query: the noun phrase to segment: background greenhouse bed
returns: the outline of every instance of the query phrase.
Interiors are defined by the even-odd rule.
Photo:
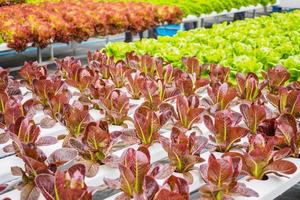
[[[66,56],[74,56],[78,58],[82,59],[83,62],[86,62],[86,55],[88,51],[98,50],[104,48],[106,44],[106,39],[95,39],[93,43],[93,39],[89,42],[85,42],[76,45],[75,49],[68,45],[63,44],[61,45],[54,45],[54,58],[63,58]],[[7,68],[9,68],[13,71],[18,69],[22,66],[25,61],[37,61],[37,52],[36,48],[31,48],[23,52],[18,53],[13,51],[6,52],[0,52],[0,66]],[[210,28],[213,24],[220,23],[227,21],[233,21],[234,17],[233,15],[227,15],[225,16],[220,16],[216,18],[209,18],[204,21],[204,26]],[[42,50],[42,57],[43,63],[48,64],[52,64],[55,62],[51,59],[50,46]],[[111,36],[108,38],[110,42],[124,41],[125,37],[124,34],[117,36]],[[258,17],[266,14],[264,9],[260,9],[256,11],[255,16]],[[252,12],[246,12],[245,15],[246,18],[250,18],[254,16]],[[268,7],[267,13],[270,14],[272,11],[272,7]],[[140,39],[140,37],[136,35],[133,39],[135,41]],[[147,37],[148,33],[144,31],[144,37]]]
[[[38,61],[41,62],[42,62],[43,58],[42,60],[41,50],[37,49],[37,53]],[[264,3],[256,1],[252,3],[255,3],[253,4],[258,3],[262,3],[263,5],[267,5],[269,2],[270,1],[266,2],[268,1],[263,1]],[[41,44],[42,46],[44,45],[43,41],[44,42],[48,43],[47,42],[46,38],[45,38],[40,41],[39,41],[37,45],[39,45],[40,42],[43,42]],[[16,44],[20,47],[16,46],[13,48],[18,48],[22,49],[25,47],[20,46],[20,44]],[[38,33],[42,39],[43,36],[44,38],[43,33]],[[52,53],[51,52],[50,59],[54,58],[53,57],[53,53]],[[253,5],[251,8],[251,6],[248,8],[245,9],[250,9],[250,10],[254,8]],[[252,4],[250,1],[249,2],[245,2],[245,6],[247,3]],[[11,41],[13,42],[9,45],[13,45],[14,41]],[[211,14],[211,16],[217,15],[215,14]],[[175,11],[173,10],[169,12],[171,12],[171,13]],[[198,19],[199,23],[203,24],[199,21]],[[181,30],[182,28],[184,26],[181,26]],[[225,8],[229,9],[226,7],[224,7],[225,10]],[[243,7],[240,9],[244,9]],[[208,11],[206,12],[210,12],[212,11]],[[0,46],[4,46],[2,45],[4,44],[0,45]],[[226,12],[222,13],[225,14],[225,13]],[[207,18],[207,17],[208,16],[204,17]],[[2,33],[5,34],[5,32]],[[23,44],[22,44],[23,46],[25,45]],[[261,6],[257,7],[258,8]],[[224,8],[219,8],[222,9]],[[187,12],[189,11],[184,11]],[[168,12],[167,10],[166,12]],[[37,34],[36,32],[35,34]],[[2,49],[1,47],[0,49]],[[6,50],[8,50],[7,48]],[[200,24],[199,25],[200,27]],[[52,51],[53,52],[53,49]]]

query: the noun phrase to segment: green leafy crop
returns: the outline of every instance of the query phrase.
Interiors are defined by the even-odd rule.
[[[175,66],[184,68],[181,59],[186,56],[196,56],[202,64],[207,64],[216,63],[231,67],[231,73],[241,72],[246,73],[251,71],[260,74],[260,72],[278,64],[284,65],[292,75],[292,79],[296,80],[300,75],[300,12],[296,11],[289,13],[277,13],[270,16],[263,16],[258,18],[239,21],[229,24],[219,24],[215,25],[210,29],[201,28],[192,30],[187,32],[179,32],[173,37],[160,37],[156,40],[150,39],[145,39],[132,43],[111,43],[107,45],[106,50],[110,55],[114,55],[117,58],[124,58],[125,52],[134,51],[140,54],[148,54],[161,57]]]

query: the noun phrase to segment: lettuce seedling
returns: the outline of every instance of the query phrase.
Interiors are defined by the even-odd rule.
[[[88,52],[88,64],[89,68],[98,73],[99,73],[102,79],[109,79],[110,77],[110,72],[109,70],[110,66],[114,65],[114,58],[112,57],[108,57],[106,53],[104,52],[97,51],[92,53],[90,52]]]
[[[39,189],[43,195],[47,200],[63,200],[61,199],[69,200],[73,199],[88,200],[92,199],[92,192],[88,188],[84,181],[85,177],[85,166],[81,164],[77,164],[64,171],[56,171],[55,175],[49,174],[39,174],[35,179],[35,184]]]
[[[47,108],[43,111],[48,115],[54,120],[58,122],[62,122],[64,113],[63,113],[65,105],[69,104],[69,102],[71,98],[71,93],[67,89],[63,89],[63,90],[54,95],[50,97],[48,104],[49,105],[48,108]]]
[[[280,87],[278,91],[278,95],[276,95],[269,93],[267,96],[268,100],[276,107],[280,114],[281,113],[285,113],[290,114],[296,117],[296,118],[300,117],[300,90],[288,90],[288,89],[284,87]]]
[[[201,153],[207,145],[208,141],[205,137],[201,136],[196,136],[196,132],[191,133],[189,137],[185,135],[186,133],[181,128],[173,127],[171,135],[171,142],[167,139],[161,139],[161,143],[164,149],[168,154],[169,161],[171,166],[175,167],[175,171],[183,174],[190,184],[193,182],[192,176],[189,171],[193,169],[194,165],[204,161],[200,156]]]
[[[112,80],[116,87],[117,88],[121,88],[125,85],[126,79],[126,74],[128,70],[131,71],[131,69],[129,69],[124,61],[119,61],[113,65],[110,65],[109,67],[109,71],[111,76],[111,80]]]
[[[241,139],[247,135],[248,131],[246,128],[243,128],[239,126],[238,125],[242,118],[240,114],[233,112],[229,110],[226,110],[222,111],[218,111],[215,115],[215,119],[213,123],[213,119],[210,116],[206,115],[204,117],[204,122],[206,126],[210,131],[210,132],[214,134],[210,136],[210,139],[215,143],[217,151],[224,152],[226,152],[238,146],[238,144],[237,144]]]
[[[141,147],[137,150],[130,148],[123,153],[121,157],[121,161],[119,164],[120,178],[116,180],[105,178],[104,181],[110,188],[116,189],[120,189],[123,193],[116,198],[121,199],[127,200],[134,199],[157,200],[161,199],[162,195],[166,194],[168,195],[164,197],[180,196],[178,195],[188,196],[188,186],[187,182],[183,179],[182,179],[169,175],[173,172],[167,167],[163,167],[162,165],[150,166],[150,154],[147,148]],[[159,179],[169,177],[164,184],[161,189],[154,178],[161,178]]]
[[[202,164],[200,167],[200,174],[206,184],[200,187],[200,192],[201,196],[200,199],[211,199],[218,200],[229,199],[233,199],[232,196],[257,197],[259,196],[255,191],[251,189],[246,187],[246,185],[242,183],[238,183],[237,179],[241,172],[242,168],[242,163],[240,159],[234,159],[229,156],[224,156],[218,159],[211,153],[207,164]]]
[[[121,132],[115,132],[109,133],[107,121],[100,121],[98,122],[90,122],[87,126],[83,134],[83,137],[77,139],[73,138],[70,139],[70,144],[73,148],[77,150],[82,159],[78,161],[86,166],[86,174],[88,177],[92,177],[96,175],[98,171],[100,165],[104,164],[115,167],[112,162],[114,162],[119,159],[109,155],[113,146],[117,141],[118,137],[120,136]]]
[[[46,66],[39,66],[38,62],[25,62],[22,68],[20,69],[19,74],[26,82],[27,83],[27,87],[31,89],[33,85],[33,80],[35,79],[39,79],[42,77],[46,77],[47,75],[47,70]]]
[[[167,85],[172,85],[173,82],[175,78],[175,74],[180,70],[178,68],[174,68],[171,64],[169,64],[165,66],[164,67],[162,62],[158,62],[157,65],[157,78],[161,80],[162,80],[163,83]]]
[[[9,83],[9,74],[8,70],[4,69],[1,66],[0,69],[0,93],[4,92],[7,88]]]
[[[259,79],[256,74],[252,73],[248,73],[246,77],[244,77],[241,73],[237,73],[236,75],[237,87],[237,92],[239,97],[248,101],[253,102],[255,101],[262,96],[262,90],[267,86],[267,82],[266,80],[260,83],[259,84]]]
[[[61,91],[64,89],[66,89],[66,84],[65,86],[64,81],[61,80],[61,77],[59,77],[55,76],[57,77],[53,77],[47,78],[43,77],[39,79],[34,79],[33,82],[33,92],[36,97],[38,103],[42,104],[45,107],[49,106],[49,102],[52,97],[56,95]]]
[[[219,84],[228,83],[230,72],[230,68],[228,67],[224,67],[220,65],[212,64],[210,66],[209,74],[211,82],[211,86],[216,85],[214,84]]]
[[[300,142],[300,137],[298,132],[296,119],[291,115],[289,114],[282,114],[277,118],[275,122],[275,126],[276,128],[274,137],[275,141],[276,147],[281,149],[286,147],[290,149],[290,153],[292,157],[298,158],[299,156]]]
[[[290,148],[284,148],[280,150],[276,151],[273,150],[275,146],[275,141],[272,139],[266,140],[262,135],[259,134],[250,136],[249,141],[249,146],[247,152],[242,153],[230,152],[226,154],[235,157],[239,157],[243,162],[242,171],[249,175],[251,179],[260,179],[258,180],[266,179],[268,174],[274,174],[278,176],[282,176],[285,177],[285,174],[292,174],[297,171],[297,166],[293,163],[289,161],[282,159],[288,156],[290,152]]]
[[[53,152],[48,158],[40,149],[33,145],[28,145],[24,144],[17,140],[14,140],[13,144],[18,157],[22,159],[25,165],[24,170],[17,166],[11,168],[12,174],[15,176],[22,176],[22,182],[19,186],[21,193],[21,200],[35,200],[39,198],[40,192],[35,182],[35,178],[40,174],[49,174],[53,175],[57,170],[60,167],[66,163],[72,161],[77,155],[77,151],[73,149],[58,149]]]
[[[125,120],[131,120],[128,116],[129,106],[129,99],[127,96],[127,94],[119,90],[113,90],[108,96],[102,99],[100,99],[101,103],[99,104],[103,105],[99,107],[101,107],[105,110],[105,114],[108,121],[114,125],[123,125]]]
[[[199,60],[195,57],[186,57],[182,58],[182,63],[183,63],[185,67],[187,72],[193,75],[193,77],[197,80],[201,79],[201,77],[203,73],[206,69],[205,66],[201,65],[200,66]]]
[[[261,122],[263,122],[266,118],[266,109],[264,105],[261,105],[253,103],[251,105],[245,104],[240,105],[240,110],[243,116],[244,121],[249,130],[252,134],[256,134],[257,129]]]
[[[185,72],[179,71],[178,71],[176,76],[175,77],[175,83],[176,87],[180,90],[181,94],[188,97],[189,96],[193,95],[201,88],[205,86],[209,83],[209,80],[207,79],[202,78],[198,79],[194,78],[191,74]]]
[[[87,106],[84,106],[78,102],[75,102],[73,105],[67,104],[64,106],[64,109],[63,114],[64,112],[63,120],[63,124],[65,125],[69,132],[69,136],[73,137],[77,138],[76,137],[80,136],[86,127],[87,125],[91,120],[92,119],[89,113],[89,110]]]
[[[142,104],[152,109],[153,110],[158,110],[159,106],[164,102],[166,102],[176,98],[177,95],[179,95],[179,90],[175,87],[164,84],[161,80],[155,81],[149,78],[142,78],[139,83],[139,88],[141,92],[145,99],[145,102]]]
[[[166,112],[169,111],[175,119],[175,126],[184,128],[185,129],[189,130],[193,128],[193,126],[201,120],[201,115],[205,110],[205,108],[200,106],[200,99],[197,95],[193,95],[189,97],[181,96],[181,95],[176,97],[176,110],[174,110],[173,106],[169,104],[162,104],[160,108],[162,112]]]
[[[164,125],[164,121],[165,121],[163,116],[158,116],[155,112],[150,109],[146,107],[139,107],[135,112],[134,116],[134,120],[135,134],[136,136],[143,145],[150,145],[154,142],[159,140],[160,135],[159,132],[160,128]]]
[[[275,66],[277,67],[269,68],[267,72],[264,72],[263,70],[262,74],[263,78],[268,81],[268,90],[273,94],[277,94],[278,91],[280,87],[284,86],[286,82],[291,78],[290,74],[286,68],[282,66]]]
[[[5,104],[4,111],[4,123],[7,128],[11,126],[13,124],[15,124],[17,119],[23,116],[32,115],[34,111],[33,112],[32,106],[33,108],[34,101],[31,99],[28,100],[22,104],[21,105],[21,101],[15,98],[11,97],[10,100],[9,98]]]
[[[223,110],[227,109],[231,102],[236,98],[237,94],[237,92],[234,87],[231,86],[227,83],[225,83],[221,84],[217,83],[207,88],[207,91],[209,98],[204,98],[204,100],[208,105],[212,106],[212,109],[215,110]]]
[[[125,84],[126,89],[133,99],[140,99],[140,98],[142,94],[139,87],[141,85],[141,81],[143,81],[144,76],[139,71],[135,72],[133,72],[129,70],[129,71],[126,72],[126,76],[127,82]]]
[[[119,165],[120,177],[120,179],[116,181],[108,179],[104,179],[107,184],[107,185],[111,185],[112,182],[115,182],[114,185],[118,185],[118,189],[119,187],[123,193],[122,195],[123,199],[129,199],[143,194],[143,188],[144,180],[145,176],[149,173],[150,167],[150,155],[149,151],[145,148],[138,150],[137,151],[131,148],[127,150],[126,150],[121,157],[121,161]]]
[[[158,188],[153,184],[151,184],[151,181],[144,181],[147,183],[144,185],[148,186],[145,190],[147,195],[143,195],[148,197],[147,200],[159,200],[163,199],[168,200],[189,200],[189,187],[187,182],[184,178],[180,178],[172,175],[166,180],[160,189],[156,190]],[[148,176],[148,180],[150,179]],[[156,195],[155,191],[157,191]],[[154,196],[153,197],[153,198],[150,197]]]
[[[65,57],[65,58],[60,60],[56,60],[57,71],[56,74],[63,77],[65,79],[72,77],[75,79],[76,74],[78,67],[79,69],[82,65],[80,60],[73,57]]]

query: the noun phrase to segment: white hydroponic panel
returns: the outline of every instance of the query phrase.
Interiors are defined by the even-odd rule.
[[[280,6],[286,8],[300,8],[300,0],[280,0]]]

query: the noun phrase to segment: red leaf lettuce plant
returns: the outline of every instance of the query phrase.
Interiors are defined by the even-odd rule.
[[[109,71],[111,76],[111,80],[112,80],[116,87],[117,88],[121,88],[125,85],[126,79],[126,74],[128,70],[132,70],[127,67],[125,62],[123,61],[118,61],[116,64],[112,65],[109,66]]]
[[[199,89],[205,86],[209,83],[209,80],[207,79],[202,79],[204,78],[198,79],[194,78],[191,74],[185,72],[179,71],[176,74],[175,79],[175,83],[176,87],[180,90],[181,94],[188,97],[188,96],[193,95],[198,92]]]
[[[119,90],[113,90],[108,96],[102,99],[100,99],[101,101],[100,105],[103,105],[99,107],[101,107],[104,109],[107,120],[114,125],[124,125],[124,121],[127,120],[132,120],[128,117],[129,105],[129,98],[128,98],[126,93]]]
[[[72,105],[68,104],[64,106],[64,110],[63,123],[66,127],[67,128],[69,133],[68,137],[76,137],[80,136],[85,129],[87,125],[91,120],[92,119],[89,113],[89,110],[87,106],[84,106],[78,102],[76,102]]]
[[[242,168],[242,163],[240,159],[234,159],[229,156],[224,156],[218,159],[211,153],[207,164],[202,164],[200,167],[200,174],[204,181],[205,181],[205,185],[200,187],[201,200],[209,200],[207,199],[221,200],[225,199],[232,200],[234,196],[257,197],[259,196],[255,191],[251,189],[246,187],[246,185],[242,183],[238,183],[237,179],[241,172]]]
[[[289,161],[282,159],[288,156],[290,152],[289,148],[284,148],[277,151],[273,150],[275,146],[275,140],[271,139],[267,141],[265,139],[262,135],[259,134],[250,136],[249,142],[249,146],[246,152],[240,153],[234,152],[230,152],[226,154],[235,157],[240,157],[243,163],[242,171],[249,175],[251,179],[260,179],[258,180],[266,179],[268,174],[273,174],[279,176],[286,176],[283,174],[292,174],[296,172],[297,168],[295,164]]]
[[[86,166],[86,174],[88,177],[92,177],[96,175],[98,171],[100,165],[105,164],[113,167],[117,167],[111,162],[118,160],[118,159],[110,154],[111,150],[113,146],[117,141],[118,137],[120,136],[121,132],[115,132],[109,133],[108,126],[107,122],[104,121],[92,122],[88,124],[86,128],[82,137],[77,139],[73,138],[70,139],[70,145],[78,151],[82,159],[78,161]]]
[[[296,117],[296,118],[300,117],[300,90],[293,90],[295,89],[289,90],[285,87],[281,87],[278,91],[278,95],[276,95],[269,93],[267,96],[267,97],[272,104],[276,107],[280,114],[281,113],[285,113],[290,114]]]
[[[138,71],[134,72],[133,72],[129,70],[126,72],[126,76],[127,82],[125,84],[126,89],[133,99],[140,99],[142,93],[141,92],[139,86],[143,80],[144,77],[141,72]]]
[[[209,98],[205,98],[203,99],[208,106],[211,106],[211,112],[217,111],[219,110],[223,110],[227,109],[234,99],[236,98],[237,94],[237,93],[234,87],[231,86],[227,83],[225,83],[221,84],[217,83],[207,88],[207,91]]]
[[[167,139],[162,139],[161,142],[164,149],[168,154],[169,162],[170,160],[170,165],[174,167],[176,172],[183,173],[183,174],[190,184],[193,182],[192,176],[189,171],[193,170],[194,164],[205,161],[200,156],[200,154],[204,149],[209,141],[205,137],[196,135],[196,132],[191,133],[190,136],[186,136],[186,133],[181,129],[174,127],[171,134],[171,142]]]
[[[42,193],[46,200],[62,200],[60,199],[69,200],[77,199],[84,200],[88,200],[92,199],[92,193],[87,186],[84,181],[85,177],[85,166],[81,164],[77,164],[64,171],[57,170],[55,174],[45,174],[43,173],[38,175],[35,179],[35,183],[36,185]]]
[[[290,149],[290,156],[295,157],[295,158],[299,157],[300,141],[299,133],[298,132],[296,119],[291,115],[289,114],[283,114],[279,116],[279,117],[266,120],[263,123],[262,122],[258,128],[258,133],[262,134],[265,138],[272,139],[274,140],[277,149],[288,148]]]
[[[138,56],[133,52],[126,54],[126,62],[129,67],[140,71],[147,76],[152,77],[150,78],[154,79],[157,72],[157,66],[162,64],[162,60],[160,58],[156,58],[149,55],[146,55]]]
[[[38,62],[25,62],[22,68],[20,69],[19,74],[26,82],[27,83],[27,87],[32,88],[33,84],[33,80],[35,79],[39,79],[42,77],[46,77],[47,75],[47,70],[46,66],[39,66]]]
[[[300,143],[300,138],[297,127],[297,122],[295,118],[292,115],[288,114],[282,114],[277,118],[275,123],[276,127],[275,134],[276,147],[278,147],[281,149],[286,147],[290,149],[290,153],[292,157],[298,158],[299,157]]]
[[[256,134],[258,126],[259,126],[261,122],[263,122],[266,118],[267,117],[266,110],[265,106],[263,105],[252,103],[251,105],[245,104],[240,105],[240,110],[243,116],[244,120],[245,123],[248,129],[252,134]]]
[[[197,95],[193,95],[188,97],[182,96],[181,95],[176,97],[176,110],[174,110],[173,106],[170,104],[165,104],[161,105],[160,110],[161,108],[161,112],[165,112],[169,111],[171,113],[175,120],[175,126],[190,130],[195,127],[193,126],[197,123],[200,122],[202,114],[205,110],[205,108],[200,106],[200,99]]]
[[[33,82],[33,92],[34,94],[37,98],[37,102],[43,105],[44,107],[49,106],[49,102],[51,98],[52,97],[56,95],[61,91],[64,89],[66,89],[66,84],[65,86],[64,81],[61,80],[61,77],[56,77],[58,76],[54,77],[50,77],[50,78],[43,77],[39,79],[34,79]]]
[[[34,112],[33,106],[34,102],[31,98],[22,104],[20,100],[12,97],[10,99],[9,98],[5,104],[3,115],[4,113],[4,121],[1,123],[4,123],[7,128],[9,127],[13,124],[15,124],[17,119],[23,116],[31,116],[35,113]]]
[[[154,178],[150,176],[146,176],[145,178],[144,189],[145,187],[144,198],[146,200],[159,200],[163,199],[168,200],[189,200],[189,189],[187,181],[183,178],[180,178],[172,175],[167,179],[161,187],[157,184]]]
[[[65,57],[65,58],[60,60],[56,60],[57,71],[56,74],[60,76],[62,76],[62,78],[67,79],[69,76],[69,78],[73,76],[74,78],[76,75],[72,73],[75,72],[76,72],[79,67],[80,69],[81,65],[81,61],[72,57]]]
[[[159,62],[157,65],[157,78],[162,81],[165,85],[172,85],[173,82],[175,78],[175,74],[180,70],[178,68],[174,68],[171,64],[169,64],[165,66],[164,67],[162,62]]]
[[[277,94],[279,88],[285,85],[285,84],[290,78],[290,74],[286,68],[282,66],[275,66],[277,67],[269,68],[267,72],[263,72],[262,75],[264,79],[268,81],[268,90],[273,94]]]
[[[0,91],[1,93],[5,91],[7,88],[9,84],[9,74],[8,70],[4,69],[1,66],[0,68]]]
[[[125,131],[126,135],[124,140],[129,139],[142,144],[143,145],[148,146],[152,144],[160,139],[160,135],[159,131],[164,124],[166,123],[168,118],[169,118],[170,114],[169,112],[165,112],[160,115],[158,115],[153,111],[146,107],[142,106],[136,109],[134,116],[134,124],[135,130],[131,130]]]
[[[159,106],[163,103],[169,101],[173,99],[178,95],[179,95],[179,90],[176,88],[172,86],[165,85],[162,80],[155,81],[149,78],[143,78],[140,82],[139,88],[142,94],[145,99],[145,101],[143,105],[148,107],[153,110],[158,110]]]
[[[133,198],[137,200],[143,199],[148,200],[160,200],[161,198],[168,199],[188,200],[188,196],[189,192],[187,183],[184,179],[171,176],[166,180],[162,187],[159,186],[154,178],[164,178],[170,175],[168,168],[163,168],[163,165],[150,166],[150,155],[148,150],[144,147],[140,147],[137,151],[131,148],[125,151],[122,155],[120,165],[119,163],[120,178],[116,180],[104,179],[105,182],[110,188],[119,189],[123,192],[115,199],[129,200]],[[167,173],[164,171],[168,171]]]
[[[13,144],[16,152],[17,152],[17,156],[21,158],[25,164],[25,171],[21,168],[16,166],[11,168],[13,175],[22,177],[22,181],[19,187],[21,191],[21,200],[38,200],[40,192],[35,183],[35,178],[40,174],[48,174],[52,175],[61,167],[67,163],[72,161],[77,155],[77,151],[73,149],[57,149],[48,157],[39,149],[36,146],[24,144],[17,140],[14,140]]]
[[[112,57],[109,58],[105,52],[101,52],[97,51],[92,53],[90,52],[88,52],[88,60],[89,68],[96,72],[100,75],[102,79],[109,79],[110,77],[110,72],[109,70],[110,66],[114,65],[114,58]]]
[[[192,79],[195,84],[201,87],[206,85],[210,83],[210,82],[207,78],[203,78],[202,75],[206,69],[206,67],[205,65],[201,65],[196,57],[184,57],[182,60],[183,63],[186,68],[188,73],[191,74]]]
[[[48,104],[49,105],[48,108],[47,108],[43,111],[52,118],[51,119],[55,120],[55,121],[59,122],[63,121],[64,111],[64,107],[69,104],[71,97],[71,93],[67,89],[63,89],[63,90],[56,94],[50,97]]]
[[[27,145],[44,146],[52,145],[56,143],[57,141],[55,137],[49,136],[44,136],[40,137],[40,128],[36,125],[34,121],[28,117],[21,117],[17,119],[15,124],[10,125],[10,126],[6,132],[6,133],[13,141],[17,139],[22,143]],[[4,151],[9,152],[14,150],[14,149],[11,145],[7,145],[9,146],[4,147]]]
[[[215,115],[214,123],[213,120],[210,116],[206,115],[204,117],[204,122],[206,126],[210,131],[214,135],[210,135],[210,139],[214,142],[216,146],[216,150],[222,152],[226,152],[232,149],[233,148],[238,147],[238,143],[241,139],[242,138],[246,136],[248,132],[248,130],[239,126],[238,125],[241,120],[241,115],[237,113],[233,112],[229,110],[226,110],[222,111],[218,111]]]
[[[238,96],[242,99],[252,102],[256,101],[256,100],[262,96],[262,90],[266,87],[267,83],[267,81],[266,80],[261,83],[259,83],[259,79],[256,74],[252,73],[248,73],[246,77],[244,77],[241,73],[237,73],[236,76],[237,86],[237,90]]]
[[[209,74],[211,82],[211,86],[216,85],[214,84],[219,84],[228,83],[230,72],[230,68],[228,67],[224,67],[220,65],[215,64],[211,64],[210,67]]]
[[[89,86],[89,89],[86,95],[90,98],[91,102],[94,103],[94,107],[97,104],[99,104],[100,99],[103,99],[107,97],[115,88],[114,84],[110,83],[109,82],[109,81],[101,79],[98,79],[97,81]]]

